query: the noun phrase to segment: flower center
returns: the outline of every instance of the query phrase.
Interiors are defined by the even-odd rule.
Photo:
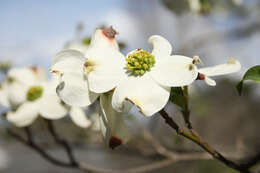
[[[40,86],[32,86],[27,92],[27,101],[34,101],[41,97],[43,93],[43,88]]]
[[[155,62],[155,57],[151,54],[148,52],[144,50],[139,49],[130,54],[128,56],[126,59],[127,63],[126,68],[135,76],[140,76],[144,75],[145,72],[150,71],[153,66],[154,66]]]
[[[88,74],[93,71],[94,71],[96,64],[94,61],[88,60],[84,63],[84,70],[86,74]]]
[[[82,40],[82,44],[88,46],[90,45],[91,39],[90,37],[86,37]]]

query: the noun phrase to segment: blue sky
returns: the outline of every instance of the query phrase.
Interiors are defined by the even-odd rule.
[[[96,1],[78,0],[71,1],[59,0],[46,0],[42,1],[30,0],[0,0],[0,19],[1,23],[0,32],[0,60],[7,59],[11,60],[16,65],[40,65],[47,69],[49,68],[51,58],[63,47],[65,43],[73,38],[77,23],[83,22],[85,26],[85,34],[90,35],[97,26],[101,24],[113,25],[120,33],[118,39],[126,42],[129,50],[140,47],[145,48],[151,48],[147,43],[147,38],[153,34],[159,34],[165,36],[173,45],[174,51],[181,45],[191,39],[199,36],[204,33],[215,31],[218,32],[233,27],[244,22],[236,19],[217,15],[213,18],[207,18],[188,14],[180,17],[177,17],[160,4],[158,0],[145,1],[137,0],[100,0]],[[259,62],[258,54],[260,33],[259,32],[252,36],[240,41],[223,40],[215,44],[207,46],[192,52],[195,55],[200,55],[203,60],[213,64],[225,62],[228,57],[232,56],[238,59],[244,64],[243,68],[245,69]]]

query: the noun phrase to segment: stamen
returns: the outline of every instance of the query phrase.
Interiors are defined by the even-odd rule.
[[[87,72],[87,74],[91,72],[92,71],[94,71],[94,68],[96,64],[95,62],[88,60],[84,63],[84,70],[86,74]]]
[[[192,63],[194,64],[198,64],[203,65],[203,63],[199,57],[200,56],[194,56],[193,59]]]
[[[231,57],[229,58],[227,63],[230,64],[235,64],[236,62],[237,61],[233,58]]]
[[[146,51],[145,50],[137,49],[137,50],[130,54],[128,56],[126,59],[127,63],[126,67],[133,75],[137,76],[141,76],[145,74],[145,72],[150,71],[153,66],[154,66],[155,62],[155,58],[153,55]]]

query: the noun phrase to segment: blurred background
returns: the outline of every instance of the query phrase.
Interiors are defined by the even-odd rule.
[[[101,26],[112,26],[120,33],[117,38],[125,47],[121,50],[124,54],[136,48],[142,48],[150,50],[151,46],[147,42],[148,37],[155,34],[161,35],[168,39],[173,47],[173,54],[180,54],[192,57],[197,54],[207,66],[225,63],[229,57],[234,57],[240,61],[242,68],[239,73],[217,78],[217,86],[213,88],[200,81],[195,82],[191,89],[191,119],[195,128],[203,138],[220,151],[224,153],[235,153],[241,156],[248,156],[260,150],[260,106],[260,86],[256,84],[247,85],[245,94],[241,97],[237,94],[235,86],[247,69],[260,63],[259,49],[260,45],[260,0],[181,0],[109,0],[90,1],[80,0],[75,1],[47,0],[43,1],[25,0],[0,0],[0,60],[4,69],[8,66],[19,66],[38,65],[49,71],[51,60],[57,52],[61,50],[65,45],[79,35],[83,38],[90,37],[96,27]],[[128,144],[113,151],[105,148],[100,133],[90,129],[82,130],[65,120],[55,122],[61,134],[71,142],[76,151],[76,156],[80,159],[99,167],[112,168],[126,168],[150,163],[164,157],[157,153],[147,140],[140,133],[136,133],[135,138]],[[22,172],[26,173],[41,172],[78,172],[74,170],[57,167],[42,159],[39,155],[6,135],[4,129],[8,125],[3,119],[0,124],[0,172]],[[175,135],[174,131],[169,128],[158,115],[149,118],[141,117],[136,129],[146,129],[164,146],[170,150],[181,152],[194,151],[201,151],[195,144]],[[162,172],[210,172],[236,172],[216,161],[211,160],[207,161],[194,161],[174,163],[158,171]],[[59,149],[53,144],[44,130],[44,123],[38,121],[34,126],[34,132],[38,138],[39,143],[48,149],[55,155],[61,158],[65,157]],[[181,115],[173,105],[169,104],[167,108],[174,112],[174,118],[181,123]]]

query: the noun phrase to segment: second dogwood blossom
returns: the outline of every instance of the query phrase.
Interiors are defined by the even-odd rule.
[[[135,105],[139,108],[141,113],[147,116],[151,116],[160,110],[165,106],[168,101],[170,94],[170,87],[183,86],[191,84],[197,77],[197,67],[192,63],[194,59],[179,55],[171,55],[172,48],[169,42],[164,38],[158,35],[154,35],[149,38],[149,42],[153,45],[153,49],[152,54],[146,51],[141,49],[134,50],[127,55],[126,60],[124,65],[125,69],[124,73],[125,77],[124,81],[119,84],[116,88],[113,95],[112,104],[115,109],[120,112],[123,111],[129,112],[128,111],[131,106],[129,106],[129,102]]]

